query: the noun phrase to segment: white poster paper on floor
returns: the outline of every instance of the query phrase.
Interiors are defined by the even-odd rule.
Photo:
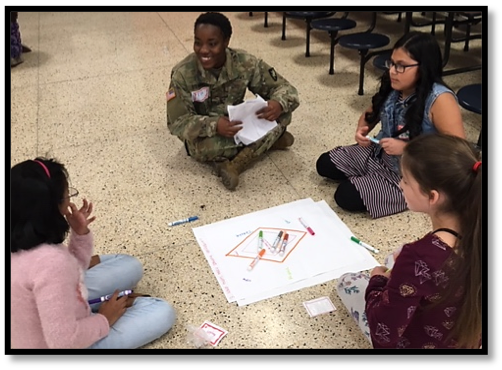
[[[350,240],[351,232],[330,207],[323,201],[317,203],[309,198],[240,216],[193,229],[194,234],[220,285],[228,301],[244,305],[335,279],[347,272],[355,272],[370,269],[379,264],[368,251]],[[280,231],[287,232],[289,236],[284,254],[272,253],[272,245]],[[260,229],[263,233],[263,246],[265,253],[252,270],[248,272],[248,267],[258,254],[259,236]],[[316,235],[310,235],[300,221],[301,217],[314,231]]]

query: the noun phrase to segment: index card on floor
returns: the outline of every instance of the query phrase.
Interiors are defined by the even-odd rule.
[[[224,329],[206,320],[200,327],[199,329],[205,332],[205,337],[210,341],[209,343],[213,346],[217,346],[221,339],[229,332]]]
[[[314,317],[318,315],[334,311],[336,309],[329,297],[323,297],[304,302],[302,303],[311,317]]]

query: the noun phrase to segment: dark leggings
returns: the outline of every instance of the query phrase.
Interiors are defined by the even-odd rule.
[[[341,181],[334,195],[335,202],[343,209],[352,212],[357,212],[366,211],[366,208],[361,198],[360,194],[353,184],[348,179],[344,172],[338,169],[334,163],[330,160],[329,152],[325,152],[319,157],[316,163],[316,168],[319,175],[337,181]]]
[[[11,22],[10,25],[10,31],[11,29],[10,36],[10,54],[11,58],[17,59],[21,57],[22,52],[21,37],[19,29],[19,26],[17,22]]]

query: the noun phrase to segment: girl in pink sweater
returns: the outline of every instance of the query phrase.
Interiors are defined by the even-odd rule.
[[[80,209],[69,200],[79,192],[68,186],[68,174],[63,165],[53,160],[39,158],[17,164],[11,170],[11,348],[87,348],[98,349],[121,348],[137,348],[158,338],[169,330],[174,323],[176,315],[171,305],[161,299],[134,295],[118,297],[119,291],[133,288],[142,277],[142,265],[136,258],[125,255],[92,256],[93,246],[93,236],[88,226],[96,219],[92,215],[93,204],[84,199]],[[88,300],[110,294],[114,293],[110,300],[90,306]],[[68,246],[62,244],[70,231]]]

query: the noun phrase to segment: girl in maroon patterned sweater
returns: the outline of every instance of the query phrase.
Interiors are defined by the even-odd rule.
[[[338,294],[375,348],[479,348],[481,343],[481,267],[481,188],[482,180],[480,154],[466,140],[438,133],[417,138],[409,143],[405,148],[401,164],[403,176],[400,185],[409,209],[413,211],[426,213],[430,217],[433,230],[417,241],[405,245],[381,266],[374,268],[368,276],[363,273],[343,275],[338,282]]]

